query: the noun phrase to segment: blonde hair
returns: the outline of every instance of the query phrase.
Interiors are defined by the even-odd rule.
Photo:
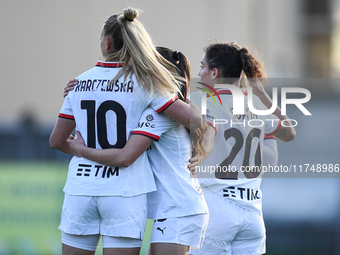
[[[208,127],[206,119],[202,116],[202,126],[198,128],[192,129],[190,131],[190,138],[192,149],[191,147],[192,156],[199,155],[203,155],[206,153],[206,149],[204,145],[204,135]]]
[[[113,43],[112,47],[112,51],[108,53],[106,61],[110,61],[125,62],[124,66],[112,80],[112,83],[124,75],[124,80],[133,75],[135,75],[137,81],[143,91],[148,93],[152,96],[154,93],[164,95],[173,96],[173,93],[180,93],[178,86],[183,79],[177,74],[176,67],[164,59],[157,51],[149,35],[142,24],[136,19],[138,15],[138,11],[130,8],[123,10],[123,13],[109,17],[105,23],[103,28],[104,36],[110,37]]]

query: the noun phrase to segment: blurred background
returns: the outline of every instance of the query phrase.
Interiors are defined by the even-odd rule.
[[[156,45],[165,46],[184,53],[191,61],[192,77],[197,78],[204,47],[212,40],[235,41],[242,46],[246,46],[264,62],[269,80],[267,88],[283,86],[305,87],[311,92],[312,99],[304,105],[313,115],[305,117],[295,105],[287,108],[287,115],[298,122],[296,139],[290,143],[278,142],[279,156],[279,165],[330,164],[339,164],[340,146],[338,132],[340,99],[340,0],[213,0],[179,0],[165,1],[145,0],[117,1],[61,0],[57,1],[39,0],[2,0],[0,4],[1,65],[0,122],[0,254],[61,254],[60,233],[58,229],[63,198],[62,189],[66,179],[69,156],[49,148],[48,140],[63,101],[63,88],[70,79],[94,66],[100,55],[99,41],[102,25],[108,17],[130,6],[142,10],[139,19],[151,35]],[[267,254],[340,254],[340,175],[313,175],[299,176],[290,175],[286,178],[263,178],[262,184],[263,198],[263,210],[267,231]],[[147,254],[147,248],[143,248],[142,254]]]

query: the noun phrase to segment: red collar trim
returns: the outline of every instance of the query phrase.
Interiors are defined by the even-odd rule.
[[[103,67],[116,68],[123,67],[124,65],[124,63],[112,62],[104,62],[98,61],[96,64],[97,67]]]

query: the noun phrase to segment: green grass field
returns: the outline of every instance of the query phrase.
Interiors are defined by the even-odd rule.
[[[0,172],[1,172],[0,185],[0,254],[5,255],[9,254],[56,255],[61,254],[61,247],[60,230],[58,230],[64,194],[62,190],[66,180],[68,166],[67,162],[63,163],[47,162],[43,163],[31,162],[0,162]],[[141,252],[142,255],[147,255],[148,245],[151,231],[152,221],[147,221],[148,226]],[[96,255],[102,254],[101,245],[97,250]]]

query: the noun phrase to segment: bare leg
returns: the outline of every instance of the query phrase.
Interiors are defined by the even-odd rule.
[[[103,251],[103,255],[139,255],[140,251],[140,247],[135,247],[137,248],[104,248]]]
[[[62,243],[62,255],[94,255],[95,253],[95,251],[93,251],[85,250],[73,247],[67,245]]]
[[[150,246],[149,255],[188,255],[189,250],[189,246],[171,243],[151,243]]]

